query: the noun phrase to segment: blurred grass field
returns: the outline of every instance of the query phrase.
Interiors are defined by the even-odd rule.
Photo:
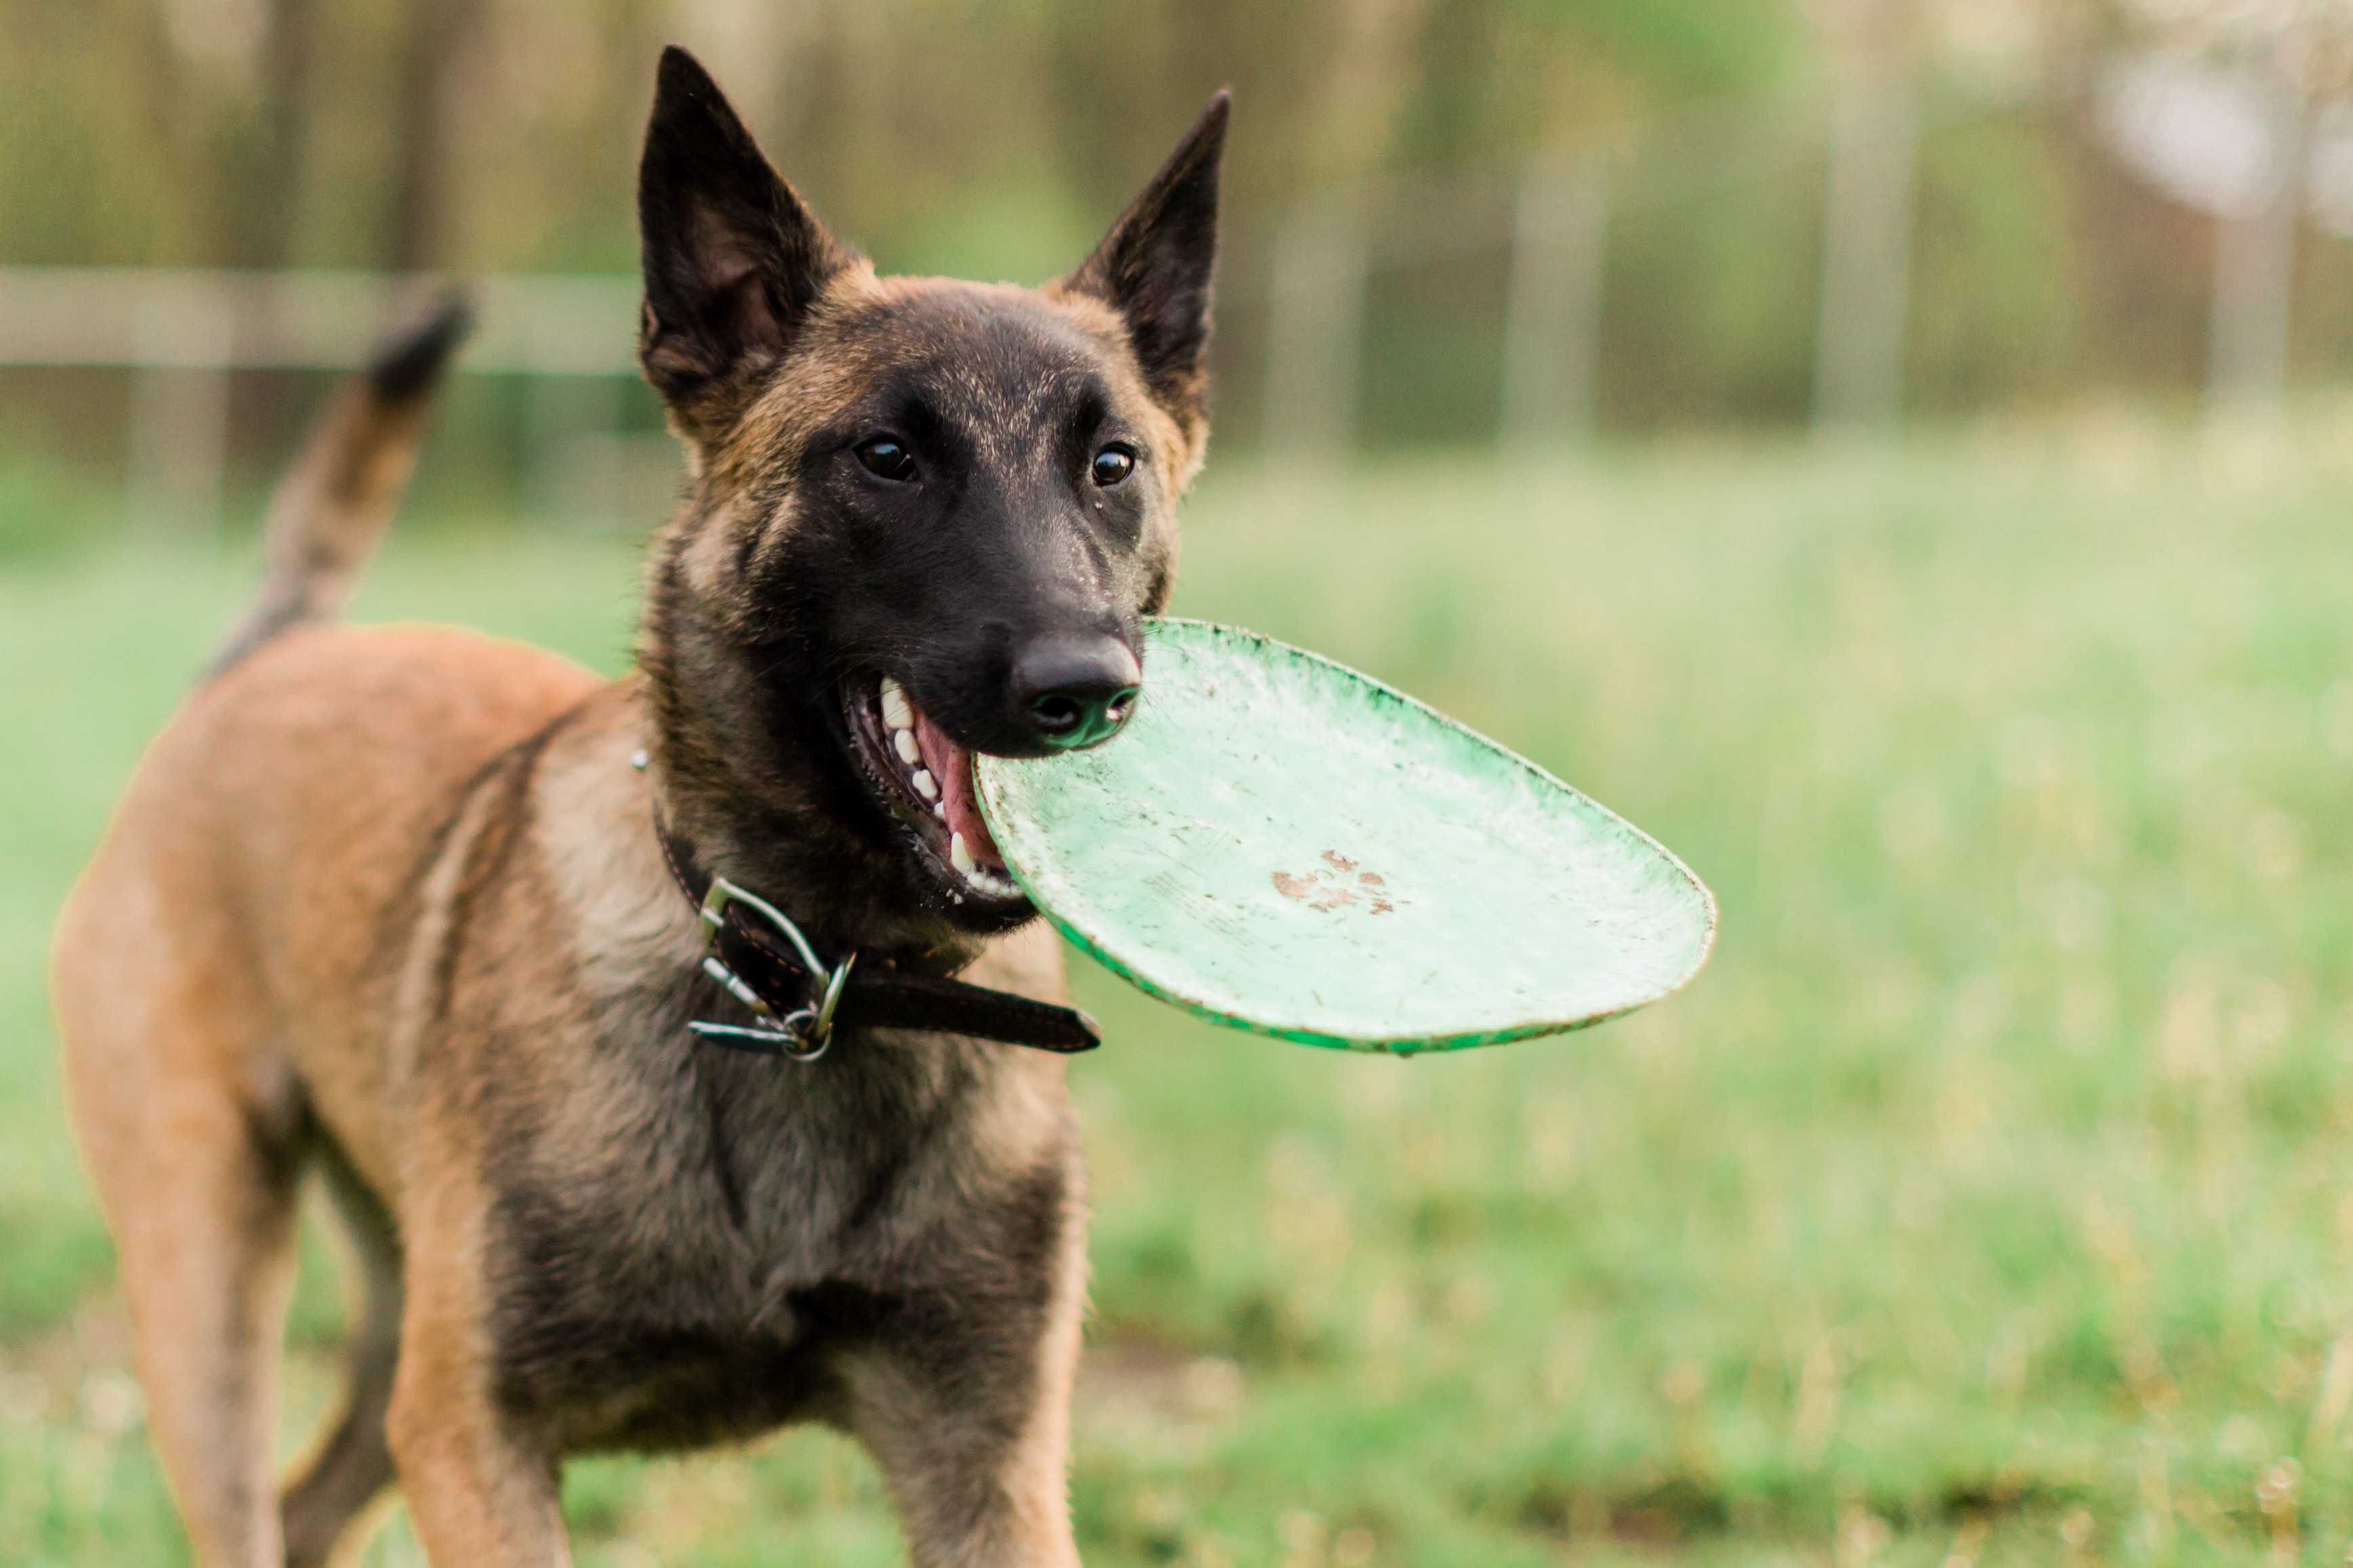
[[[1574,466],[1429,458],[1335,478],[1221,472],[1190,503],[1183,611],[1243,623],[1356,662],[1517,746],[1662,837],[1717,889],[1724,932],[1712,965],[1685,994],[1599,1032],[1416,1062],[1330,1055],[1208,1029],[1085,971],[1077,982],[1113,1044],[1071,1069],[1095,1168],[1093,1347],[1080,1405],[1073,1493],[1091,1564],[1490,1565],[1642,1561],[1832,1564],[2336,1563],[2353,1536],[2353,409],[2312,407],[2278,436],[2199,430],[2124,415],[1918,441],[1900,455],[1778,445],[1670,445]],[[141,1429],[106,1243],[61,1124],[42,978],[47,924],[124,775],[248,584],[245,561],[126,554],[25,565],[0,575],[0,1563],[152,1565],[185,1560]],[[872,1470],[847,1443],[807,1432],[705,1459],[575,1464],[565,1494],[583,1564],[881,1564],[901,1556]],[[609,670],[626,659],[634,552],[427,518],[396,540],[360,614],[460,620],[549,643]],[[288,1446],[323,1405],[339,1304],[329,1254],[312,1244],[294,1318]],[[364,1561],[421,1563],[396,1512]]]

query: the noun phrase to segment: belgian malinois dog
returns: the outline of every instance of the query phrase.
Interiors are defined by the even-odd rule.
[[[458,630],[330,625],[403,489],[454,316],[399,344],[333,408],[273,503],[269,584],[204,683],[153,747],[60,923],[53,973],[74,1124],[118,1242],[154,1445],[206,1568],[322,1563],[395,1480],[438,1568],[565,1563],[557,1474],[573,1451],[707,1445],[811,1419],[854,1433],[885,1473],[916,1564],[1074,1564],[1064,1457],[1083,1294],[1083,1172],[1058,1052],[1092,1043],[1092,1024],[1062,1006],[1059,946],[1007,874],[974,802],[973,753],[1035,755],[1110,736],[1141,683],[1139,624],[1170,592],[1176,501],[1201,461],[1223,94],[1079,268],[1042,289],[882,277],[821,227],[690,56],[664,55],[641,166],[642,363],[689,455],[689,497],[653,546],[637,671],[609,685],[547,653]],[[320,1170],[363,1263],[346,1410],[281,1495],[273,1474],[279,1354],[300,1180]]]

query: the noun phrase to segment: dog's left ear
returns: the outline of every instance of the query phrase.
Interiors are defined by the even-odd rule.
[[[645,303],[639,353],[647,377],[672,407],[691,426],[724,425],[746,379],[780,359],[827,283],[852,259],[769,163],[704,68],[684,50],[671,46],[663,55],[639,172],[638,202]]]
[[[1161,171],[1116,222],[1094,252],[1061,286],[1068,290],[1100,298],[1118,310],[1127,324],[1129,340],[1154,395],[1196,439],[1207,412],[1206,352],[1210,330],[1212,277],[1216,252],[1220,161],[1229,116],[1229,90],[1217,92]]]

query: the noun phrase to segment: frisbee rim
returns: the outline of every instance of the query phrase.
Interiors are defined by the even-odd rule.
[[[1609,1021],[1677,994],[1695,978],[1712,954],[1718,930],[1718,906],[1714,893],[1689,866],[1653,836],[1518,752],[1380,679],[1324,655],[1247,628],[1192,616],[1154,616],[1145,618],[1146,638],[1165,628],[1189,635],[1241,639],[1322,667],[1407,707],[1550,786],[1573,797],[1651,850],[1699,899],[1704,925],[1693,958],[1670,985],[1615,1008],[1568,1019],[1531,1019],[1478,1030],[1372,1036],[1335,1033],[1286,1018],[1255,1017],[1191,998],[1148,976],[1067,919],[1040,896],[1002,829],[1004,776],[1014,769],[1037,760],[976,755],[974,772],[979,805],[1008,869],[1031,903],[1068,941],[1139,991],[1213,1023],[1303,1045],[1379,1054],[1405,1055],[1467,1048],[1578,1030]],[[1140,702],[1149,703],[1153,688],[1147,673]]]

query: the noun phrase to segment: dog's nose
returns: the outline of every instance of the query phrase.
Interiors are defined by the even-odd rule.
[[[1042,638],[1027,646],[1016,658],[1011,672],[1013,703],[1021,723],[1042,744],[1062,750],[1083,749],[1110,738],[1124,722],[1137,696],[1142,672],[1135,654],[1118,637],[1106,636]]]

